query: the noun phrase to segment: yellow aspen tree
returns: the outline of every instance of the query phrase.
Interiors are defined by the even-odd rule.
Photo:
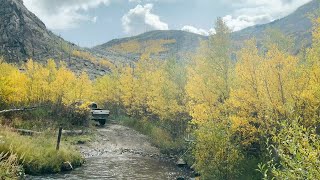
[[[75,84],[72,89],[69,90],[74,92],[73,93],[74,97],[71,95],[70,99],[75,102],[78,101],[90,101],[92,98],[93,89],[91,80],[90,80],[88,75],[86,72],[82,72],[75,82]]]
[[[201,172],[205,179],[236,179],[238,172],[237,167],[242,158],[242,156],[238,146],[235,145],[232,138],[232,132],[230,127],[231,123],[229,119],[230,112],[227,109],[226,104],[230,96],[231,88],[233,84],[234,68],[234,64],[231,58],[230,30],[220,17],[216,23],[216,34],[209,38],[207,44],[203,43],[198,56],[194,57],[193,63],[188,68],[188,79],[186,87],[186,91],[188,98],[188,104],[192,118],[196,128],[194,134],[196,139],[194,151],[196,169]]]
[[[286,110],[292,108],[290,107],[293,102],[293,97],[297,91],[296,87],[292,85],[295,77],[296,69],[298,66],[298,59],[295,57],[284,52],[280,51],[276,45],[272,45],[269,49],[267,53],[263,62],[261,71],[262,77],[263,91],[263,95],[264,101],[269,109],[268,110],[273,113],[276,119],[280,117],[285,117],[288,115]]]
[[[19,71],[17,67],[14,66],[0,60],[0,107],[2,107],[8,105],[16,105],[25,104],[27,96],[26,87],[27,78],[24,74]]]
[[[54,82],[52,82],[52,86],[51,87],[53,91],[54,96],[50,97],[53,98],[50,100],[54,103],[58,105],[62,105],[63,104],[67,105],[73,102],[74,102],[73,95],[71,95],[77,79],[74,73],[69,70],[62,64],[61,63],[61,67],[58,69],[56,78]]]
[[[134,108],[137,115],[145,115],[149,114],[148,101],[151,91],[150,87],[152,84],[152,79],[154,74],[157,70],[158,62],[155,61],[150,58],[150,54],[143,54],[140,59],[136,64],[134,70],[134,93],[133,100],[134,98],[133,104],[132,104]]]
[[[320,102],[320,18],[314,19],[313,40],[312,47],[306,51],[306,60],[304,68],[304,82],[307,82],[307,85],[302,94],[299,102],[300,104],[300,110],[299,108],[300,113],[303,113],[304,119],[304,126],[309,127],[319,126],[319,116],[320,108],[319,110]]]
[[[160,119],[168,119],[173,118],[176,113],[181,112],[182,107],[178,104],[178,90],[176,84],[169,78],[169,74],[165,71],[164,67],[165,64],[161,65],[159,68],[151,73],[149,79],[150,77],[150,86],[148,100],[147,102],[149,111],[153,114],[158,115]]]
[[[119,87],[120,83],[120,79],[117,74],[119,73],[115,72],[111,73],[113,74],[109,74],[99,78],[95,81],[94,86],[94,99],[100,104],[119,104],[121,100],[120,97],[120,89]]]
[[[190,112],[194,122],[204,122],[210,119],[218,119],[220,116],[221,105],[229,98],[231,85],[232,83],[234,67],[231,58],[230,30],[220,17],[218,18],[216,24],[216,34],[211,37],[208,42],[203,42],[200,48],[198,55],[193,58],[193,62],[188,69],[188,82],[186,86],[186,91],[188,95]]]
[[[123,105],[129,115],[133,115],[134,109],[133,105],[135,89],[134,91],[135,84],[134,86],[134,82],[135,83],[133,71],[135,69],[127,65],[120,70],[119,81],[119,88],[120,98]]]
[[[28,78],[27,85],[27,94],[29,101],[29,103],[43,103],[47,101],[48,101],[49,97],[48,96],[50,90],[48,81],[47,81],[49,74],[49,70],[43,67],[44,66],[32,60],[31,58],[25,65],[25,72]]]
[[[242,50],[238,53],[238,57],[236,66],[235,85],[231,92],[231,96],[228,101],[229,109],[234,113],[230,116],[232,127],[232,131],[237,132],[241,135],[244,140],[242,142],[243,145],[248,145],[251,143],[256,141],[258,137],[257,135],[258,127],[255,127],[254,124],[260,123],[258,117],[264,116],[263,111],[262,87],[261,80],[261,73],[263,70],[261,66],[263,58],[259,55],[259,51],[256,45],[258,43],[253,39],[246,42]]]
[[[10,83],[12,90],[11,88],[12,93],[8,96],[7,97],[8,104],[18,105],[26,105],[27,99],[27,92],[26,90],[27,84],[26,84],[28,80],[26,75],[20,72],[19,71],[17,68],[16,70],[12,72],[9,78],[8,78],[11,83]]]

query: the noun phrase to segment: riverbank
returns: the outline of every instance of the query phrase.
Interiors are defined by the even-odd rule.
[[[84,160],[79,152],[78,152],[68,143],[62,141],[59,151],[56,150],[56,138],[54,134],[49,133],[43,133],[32,136],[23,136],[15,132],[11,128],[0,126],[0,151],[4,156],[0,160],[0,164],[7,163],[10,157],[14,159],[9,166],[13,168],[11,168],[11,172],[18,172],[18,174],[6,174],[0,175],[5,177],[7,176],[14,179],[23,176],[24,173],[29,174],[37,175],[41,174],[56,173],[60,172],[64,170],[63,164],[69,164],[73,167],[77,167],[83,164]],[[15,168],[20,168],[19,171],[13,169]]]
[[[169,157],[160,153],[160,150],[152,145],[148,137],[131,128],[120,125],[114,122],[112,122],[103,127],[98,127],[94,133],[90,141],[82,142],[78,143],[77,148],[86,159],[86,163],[81,167],[70,172],[59,174],[34,177],[27,177],[30,179],[171,179],[176,179],[183,176],[186,180],[190,178],[190,174],[187,168],[180,168],[175,165],[176,157]]]

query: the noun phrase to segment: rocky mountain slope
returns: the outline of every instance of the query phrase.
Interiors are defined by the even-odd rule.
[[[76,72],[86,71],[93,77],[104,74],[109,71],[109,67],[102,66],[98,61],[93,62],[91,58],[78,56],[74,56],[74,51],[78,51],[85,52],[86,50],[66,41],[49,31],[41,20],[27,9],[24,5],[22,0],[0,0],[0,56],[3,56],[6,61],[12,63],[21,64],[31,58],[38,62],[45,63],[50,58],[54,58],[57,62],[62,60],[66,63],[68,67]]]
[[[27,58],[44,59],[47,57],[54,56],[61,53],[62,48],[60,47],[62,43],[66,43],[62,45],[72,45],[66,42],[62,39],[55,35],[51,32],[47,30],[45,24],[38,19],[35,15],[27,10],[23,5],[22,0],[0,0],[0,30],[1,34],[0,39],[1,54],[10,62],[18,62],[26,60]]]

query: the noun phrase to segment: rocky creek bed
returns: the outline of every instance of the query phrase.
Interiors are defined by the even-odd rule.
[[[70,180],[89,179],[160,179],[158,180],[167,179],[175,179],[182,177],[185,179],[190,179],[190,171],[185,168],[180,168],[175,165],[176,157],[168,157],[160,153],[159,149],[151,145],[147,137],[132,129],[115,123],[111,123],[102,128],[98,128],[95,134],[95,140],[78,146],[79,150],[86,159],[86,163],[81,167],[69,172],[65,173],[51,175],[26,177],[29,179],[48,179],[46,180],[55,179],[66,179]]]

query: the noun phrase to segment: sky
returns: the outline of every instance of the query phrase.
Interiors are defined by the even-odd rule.
[[[312,0],[23,0],[26,7],[40,18],[51,31],[69,41],[84,47],[92,47],[109,41],[113,39],[126,37],[136,35],[152,30],[182,30],[204,35],[209,35],[214,33],[214,23],[217,17],[222,17],[225,22],[234,32],[250,26],[267,23],[288,15],[293,12],[299,7],[311,1]]]

